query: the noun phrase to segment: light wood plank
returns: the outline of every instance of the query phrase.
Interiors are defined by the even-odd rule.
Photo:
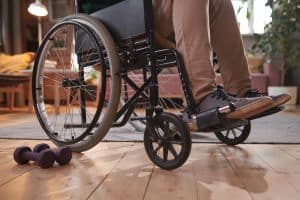
[[[283,180],[291,185],[298,191],[300,191],[300,149],[299,145],[287,145],[281,146],[280,144],[279,148],[273,145],[267,145],[263,146],[258,147],[260,148],[256,148],[253,146],[247,147],[254,152],[258,153],[262,158],[265,161],[277,172],[281,175]]]
[[[197,191],[195,183],[195,179],[192,166],[189,160],[182,166],[174,170],[170,171],[164,170],[157,167],[153,171],[149,185],[145,197],[146,200],[169,199],[175,200],[178,199],[186,199],[193,200],[197,199]]]
[[[12,199],[16,200],[21,199],[31,199],[29,200],[38,199],[86,199],[105,177],[116,165],[124,154],[126,153],[131,146],[120,148],[118,148],[111,150],[110,149],[100,152],[94,155],[87,154],[82,157],[73,159],[69,165],[63,166],[56,166],[47,170],[36,167],[34,169],[11,181],[0,188],[1,199]]]
[[[135,144],[134,148],[130,149],[118,164],[109,175],[91,196],[90,199],[93,200],[103,199],[108,200],[130,200],[138,200],[143,199],[144,194],[151,174],[153,169],[153,164],[148,158],[145,152],[143,144]]]
[[[193,148],[190,160],[193,167],[195,176],[198,194],[198,199],[217,199],[215,200],[224,199],[230,199],[233,197],[236,199],[251,200],[251,197],[237,174],[233,170],[226,159],[224,157],[219,151],[219,145],[208,145],[202,144],[200,145],[194,145]]]
[[[279,199],[299,199],[300,194],[290,183],[286,181],[285,176],[278,173],[273,169],[256,153],[252,151],[255,147],[247,148],[250,145],[244,145],[240,147],[235,147],[223,146],[218,150],[224,155],[241,179],[246,188],[250,193],[253,199],[260,199],[264,200],[268,199],[272,200]],[[259,148],[264,145],[259,145],[255,148]]]
[[[1,173],[0,180],[0,186],[7,183],[12,180],[33,169],[36,165],[34,164],[23,165],[19,165],[14,161],[13,157],[13,153],[16,147],[23,146],[32,146],[38,143],[36,142],[38,141],[20,140],[0,140],[0,175]],[[45,143],[49,143],[49,141],[41,141]]]
[[[12,154],[16,147],[24,145],[32,147],[36,144],[46,142],[54,146],[50,141],[8,140],[0,140],[0,199],[83,199],[129,199],[143,199],[145,194],[145,199],[228,199],[234,198],[243,200],[254,199],[290,199],[299,199],[300,193],[300,176],[299,165],[300,145],[240,145],[240,147],[231,147],[223,145],[207,144],[194,144],[190,157],[186,164],[180,168],[169,172],[155,167],[152,175],[153,165],[147,157],[142,143],[115,143],[111,142],[101,143],[89,151],[81,154],[75,154],[70,165],[61,167],[57,165],[47,170],[41,169],[34,164],[20,166],[13,161]]]
[[[178,199],[187,199],[192,200],[197,199],[197,193],[192,167],[189,163],[175,170],[171,171],[167,171],[160,169],[156,167],[153,172],[148,189],[146,193],[145,200],[169,199],[175,200]]]
[[[49,141],[43,141],[33,140],[35,141],[27,140],[0,140],[0,175],[1,173],[0,180],[0,186],[21,175],[31,170],[35,167],[39,167],[35,163],[31,162],[26,165],[18,165],[13,159],[13,153],[16,148],[22,146],[28,146],[32,148],[37,144],[42,143],[47,143],[51,147],[55,147],[55,145]],[[115,149],[118,148],[127,147],[132,146],[133,143],[127,143],[101,143],[91,150],[86,152],[85,154],[73,154],[74,158],[81,159],[79,160],[89,159],[91,153],[92,155],[96,152],[101,153],[102,151]]]
[[[299,160],[290,154],[289,154],[285,151],[272,145],[260,145],[258,149],[256,145],[249,145],[244,147],[249,151],[257,153],[260,157],[270,165],[276,172],[281,173],[288,173],[292,175],[296,174],[300,174],[300,160]]]
[[[300,145],[279,145],[279,148],[295,157],[296,158],[300,160]]]
[[[121,148],[131,146],[135,145],[134,144],[133,142],[100,142],[100,143],[91,149],[83,153],[88,154],[94,154],[102,151],[105,150],[111,149],[112,150],[117,148]]]
[[[33,169],[34,167],[34,165],[26,165],[18,166],[13,159],[11,153],[2,153],[1,151],[0,156],[1,156],[0,163],[0,186],[1,186],[29,171]],[[1,193],[0,196],[1,198]]]

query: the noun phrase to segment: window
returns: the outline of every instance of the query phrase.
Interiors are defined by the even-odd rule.
[[[241,33],[244,34],[263,33],[264,31],[264,26],[272,20],[271,15],[272,11],[270,7],[265,6],[267,0],[249,0],[245,3],[244,4],[242,0],[232,0],[233,5],[236,13],[238,22],[240,26]]]

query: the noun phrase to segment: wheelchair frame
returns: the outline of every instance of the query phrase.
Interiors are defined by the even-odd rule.
[[[114,127],[120,127],[125,125],[128,121],[136,105],[140,103],[149,103],[149,105],[146,109],[146,121],[151,123],[151,118],[154,112],[161,112],[162,108],[159,104],[159,94],[158,81],[157,77],[162,70],[162,69],[170,67],[176,67],[179,75],[187,106],[184,111],[191,117],[195,112],[196,104],[191,90],[187,73],[181,55],[174,49],[156,48],[154,36],[155,28],[153,18],[153,13],[152,0],[139,0],[144,2],[144,19],[145,33],[134,36],[126,37],[129,34],[125,34],[125,40],[124,36],[120,35],[116,29],[115,24],[112,24],[112,30],[118,33],[111,32],[119,40],[118,45],[120,51],[119,54],[123,61],[123,67],[121,64],[121,77],[128,85],[136,90],[135,94],[133,95],[117,113],[115,119]],[[218,126],[213,126],[212,128],[208,128],[209,123],[199,126],[198,130],[207,132],[212,131],[221,131],[245,125],[248,123],[243,120],[238,120],[230,121],[221,119],[209,118],[209,120],[203,120],[207,122],[210,120],[216,120],[222,123]],[[139,87],[127,76],[127,72],[134,69],[143,69],[144,84]],[[147,64],[141,68],[135,67],[135,61],[140,55],[144,55],[144,59],[147,59]],[[134,117],[130,120],[144,120],[138,117]],[[143,94],[149,87],[148,97]],[[122,122],[116,122],[123,116],[124,116]],[[91,15],[98,17],[97,13]],[[104,17],[104,21],[109,20]],[[197,126],[195,121],[193,126]],[[139,96],[143,96],[143,98],[139,98]]]
[[[146,31],[145,34],[145,38],[141,41],[139,36],[133,37],[123,40],[121,45],[125,48],[125,55],[123,51],[124,60],[128,61],[121,67],[122,73],[122,79],[133,88],[136,90],[135,94],[129,99],[116,115],[115,122],[119,120],[121,116],[126,115],[120,123],[115,123],[114,126],[117,127],[125,125],[129,119],[136,104],[143,103],[149,101],[149,106],[147,109],[146,114],[147,122],[153,116],[153,112],[161,111],[162,109],[159,105],[159,93],[157,76],[163,68],[177,66],[185,97],[191,110],[195,107],[195,103],[189,84],[188,78],[181,57],[175,49],[155,49],[154,32],[153,11],[152,4],[152,0],[144,0],[145,26]],[[133,61],[132,60],[140,54],[146,54],[146,58],[149,64],[143,68],[144,84],[139,87],[128,77],[126,72],[130,69]],[[145,96],[144,91],[149,87],[149,97]],[[163,58],[164,62],[158,62],[159,58]],[[150,77],[146,76],[150,70]],[[145,98],[137,98],[142,95]]]
[[[125,125],[131,117],[136,105],[141,103],[146,105],[146,117],[132,117],[131,120],[146,120],[146,128],[144,136],[144,140],[145,148],[150,159],[156,164],[162,168],[167,169],[173,169],[182,165],[186,160],[190,152],[191,144],[190,134],[186,124],[182,119],[175,115],[162,112],[163,108],[159,103],[159,98],[158,75],[164,68],[177,67],[178,72],[181,82],[184,95],[187,105],[185,112],[189,115],[195,114],[196,103],[193,97],[188,78],[183,61],[179,53],[174,49],[166,49],[156,48],[154,35],[155,31],[153,17],[153,13],[152,0],[134,0],[137,1],[143,1],[144,11],[144,22],[145,32],[140,34],[123,38],[119,35],[113,32],[113,28],[107,27],[116,38],[119,57],[122,61],[121,70],[119,76],[131,87],[135,90],[134,94],[129,98],[115,115],[113,127],[119,127]],[[169,136],[161,136],[158,130],[160,128],[164,133],[166,127],[162,128],[159,120],[164,120],[178,125],[177,129],[185,141],[185,146],[182,146],[184,153],[180,154],[177,159],[173,150],[170,149],[175,158],[174,162],[167,163],[165,159],[165,149],[163,159],[157,159],[153,153],[154,149],[150,150],[149,139],[154,132],[161,140],[159,145],[165,145],[166,141],[170,139]],[[219,115],[218,110],[212,112],[212,118],[203,120],[203,124],[215,119],[223,122],[218,126],[214,126],[211,128],[203,128],[202,131],[214,131],[219,139],[225,143],[234,145],[243,142],[248,136],[250,132],[250,125],[248,121],[242,120],[231,121],[219,119]],[[81,124],[63,124],[68,128],[77,128],[85,126],[89,126],[86,122],[86,100],[81,88],[80,93]],[[245,126],[241,136],[238,140],[231,141],[226,141],[226,138],[218,137],[221,133],[221,131],[235,128],[241,126]],[[128,72],[137,69],[142,69],[144,82],[140,87],[128,76]],[[76,86],[84,82],[83,77],[83,70],[80,70],[78,80],[74,80],[64,83],[64,79],[62,85],[65,87]],[[146,60],[147,63],[141,67],[137,62],[139,59]],[[84,25],[77,21],[73,24],[76,24],[88,31]],[[173,137],[173,142],[179,142],[178,138]],[[33,90],[42,88],[35,88],[35,82],[33,79]],[[39,116],[40,123],[45,130],[45,128],[42,121]],[[77,0],[75,0],[75,9],[77,12]],[[37,56],[40,56],[42,49],[39,49]],[[35,68],[38,68],[39,61],[36,61]],[[95,35],[92,35],[92,39],[96,41]],[[101,109],[104,102],[100,102],[101,108],[96,109]],[[35,99],[35,92],[33,91],[33,99]],[[39,112],[35,104],[36,113]],[[104,87],[102,87],[102,92],[105,93]],[[201,119],[207,118],[206,114]],[[84,133],[82,137],[87,137]],[[78,67],[84,68],[83,65]],[[107,69],[104,66],[104,71]],[[92,62],[88,64],[92,65]]]

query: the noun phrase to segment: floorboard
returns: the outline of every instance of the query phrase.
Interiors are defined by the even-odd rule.
[[[193,167],[195,176],[198,194],[198,199],[230,199],[230,197],[234,197],[236,199],[247,199],[251,200],[251,196],[238,176],[232,168],[231,166],[219,150],[223,146],[215,145],[207,145],[194,145],[191,157],[190,159]]]
[[[284,199],[295,200],[300,198],[300,145],[241,145],[234,147],[216,144],[193,144],[191,155],[186,163],[181,167],[172,171],[161,170],[152,164],[146,154],[142,143],[123,142],[105,142],[84,153],[74,153],[72,162],[66,166],[55,166],[49,169],[41,169],[36,164],[18,165],[13,160],[12,155],[15,148],[19,146],[26,145],[31,147],[42,142],[46,142],[53,146],[49,141],[23,140],[0,140],[0,199],[26,200],[43,199],[67,199],[84,200],[89,199],[94,200],[98,199],[113,200],[127,199],[134,200],[145,199],[149,200],[164,199],[210,200],[219,199],[225,200],[230,199],[249,200]]]
[[[249,192],[254,200],[263,199],[261,200],[270,199],[274,200],[277,199],[286,199],[288,196],[288,199],[296,199],[300,196],[299,192],[290,182],[286,180],[286,174],[279,173],[273,168],[270,165],[266,160],[269,155],[264,155],[260,149],[264,149],[267,147],[263,145],[252,145],[245,145],[240,147],[232,147],[224,146],[219,150],[225,157],[236,172],[245,186],[247,191]],[[266,145],[271,149],[273,149],[276,153],[276,145]],[[270,151],[269,157],[273,157],[272,151]]]
[[[90,199],[96,200],[101,199],[109,200],[118,199],[125,199],[136,200],[143,199],[143,197],[153,169],[153,164],[149,160],[145,152],[142,144],[136,144],[133,148],[129,150],[118,164],[112,171],[105,179],[102,183],[94,192],[91,196]]]
[[[96,155],[87,153],[82,156],[75,155],[75,157],[69,165],[63,166],[59,166],[57,165],[49,169],[41,169],[36,166],[31,170],[27,172],[15,179],[9,182],[0,188],[1,199],[87,199],[95,189],[104,179],[116,165],[131,146],[127,146],[120,148],[108,149],[96,154]]]

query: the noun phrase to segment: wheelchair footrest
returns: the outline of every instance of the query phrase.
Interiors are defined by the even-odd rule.
[[[283,110],[284,108],[284,106],[278,106],[280,107],[276,107],[271,109],[259,114],[254,116],[248,119],[251,120],[252,120],[264,117],[270,115],[277,113]]]
[[[199,114],[192,116],[192,122],[194,130],[196,130],[205,129],[210,127],[215,126],[221,123],[222,119],[222,117],[218,110],[219,109],[213,109],[205,112],[203,112]]]
[[[224,114],[234,111],[235,108],[234,105],[230,105],[225,107],[212,109],[192,116],[192,120],[193,130],[204,132],[219,131],[230,129],[242,126],[247,124],[249,120],[231,120],[224,118]]]

